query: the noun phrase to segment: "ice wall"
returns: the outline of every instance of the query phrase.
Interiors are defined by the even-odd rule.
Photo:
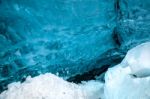
[[[35,76],[46,72],[50,72],[56,74],[60,76],[67,77],[73,76],[77,74],[82,74],[87,71],[97,68],[105,67],[106,69],[110,66],[119,63],[122,59],[127,51],[129,49],[138,44],[142,42],[149,41],[149,21],[150,17],[149,12],[149,8],[150,2],[147,0],[144,2],[141,0],[39,0],[41,1],[33,0],[0,0],[0,89],[3,90],[8,83],[19,80],[24,81],[27,75]]]
[[[15,80],[24,80],[28,74],[34,76],[42,73],[49,72],[55,73],[65,77],[73,75],[87,71],[100,65],[95,65],[89,66],[95,59],[100,58],[101,54],[111,49],[115,48],[115,44],[111,37],[113,29],[115,25],[114,1],[112,0],[49,0],[44,0],[40,1],[32,0],[1,0],[0,7],[0,44],[1,42],[0,49],[0,74],[1,87],[5,84],[11,82]]]
[[[143,1],[141,0],[117,0],[118,2],[118,4],[116,4],[117,9],[118,7],[117,13],[118,11],[117,23],[117,27],[115,29],[115,34],[117,34],[119,38],[118,41],[120,41],[121,48],[124,49],[129,49],[134,46],[136,46],[136,45],[146,41],[149,41],[150,35],[149,31],[150,25],[150,7],[149,9],[150,1],[148,0]]]

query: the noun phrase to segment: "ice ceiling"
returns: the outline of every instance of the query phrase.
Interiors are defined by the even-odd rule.
[[[95,77],[93,76],[99,75],[107,70],[107,68],[115,65],[119,63],[123,58],[128,50],[137,45],[143,42],[150,41],[150,0],[82,0],[16,0],[0,0],[0,90],[3,91],[9,83],[16,81],[23,81],[29,75],[34,76],[45,73],[50,72],[57,75],[62,76],[70,81],[80,82],[80,80],[85,80],[90,79]],[[81,77],[85,74],[88,78]],[[91,75],[89,76],[88,71]]]

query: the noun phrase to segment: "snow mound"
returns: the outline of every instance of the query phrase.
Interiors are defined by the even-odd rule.
[[[140,45],[130,50],[127,54],[125,58],[122,63],[114,67],[109,69],[105,75],[105,81],[104,90],[105,98],[108,99],[150,99],[150,42],[148,42]]]
[[[48,73],[47,74],[41,75],[33,78],[29,77],[28,77],[24,83],[17,82],[13,83],[8,86],[8,90],[4,91],[1,95],[0,93],[0,99],[99,99],[101,96],[100,92],[103,90],[103,84],[97,81],[82,82],[84,83],[79,85],[73,83],[69,83],[69,82],[63,80],[63,79],[56,76],[52,74]]]
[[[136,75],[137,76],[141,77],[146,76],[150,76],[150,42],[146,43],[144,43],[134,48],[129,51],[128,52],[124,60],[129,66],[131,69],[132,73]]]

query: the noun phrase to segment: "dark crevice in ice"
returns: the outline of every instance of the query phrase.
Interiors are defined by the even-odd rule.
[[[115,65],[120,63],[124,57],[125,55],[125,53],[119,50],[115,49],[108,51],[102,55],[98,58],[90,62],[90,63],[92,63],[87,65],[91,67],[100,66],[97,68],[95,68],[89,71],[85,72],[84,72],[81,74],[76,75],[71,77],[67,79],[67,81],[77,83],[81,83],[82,81],[95,80],[97,76],[99,76],[107,71],[108,68],[115,66]],[[104,82],[105,82],[103,77],[104,77],[103,75],[102,78],[99,79]],[[116,53],[116,55],[112,55],[115,53]]]
[[[122,15],[121,9],[120,6],[120,0],[115,0],[115,2],[114,7],[116,12],[117,20],[120,20]]]
[[[115,27],[113,31],[113,35],[112,36],[114,41],[118,48],[119,47],[120,47],[122,43],[122,39],[119,34],[117,30],[117,27]]]
[[[76,75],[67,79],[67,81],[77,83],[81,83],[82,81],[95,80],[96,80],[96,76],[98,76],[105,72],[106,72],[109,67],[109,65],[104,65],[106,66],[102,66],[101,68],[96,68],[87,72],[85,72],[81,74]],[[102,77],[103,81],[104,81],[104,80]]]

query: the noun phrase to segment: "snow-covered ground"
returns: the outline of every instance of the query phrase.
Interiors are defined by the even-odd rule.
[[[0,99],[150,99],[150,42],[139,45],[129,51],[124,59],[121,63],[114,67],[109,69],[106,73],[105,78],[105,84],[102,83],[98,81],[92,81],[84,82],[81,84],[76,84],[68,82],[57,76],[49,73],[38,76],[33,78],[29,77],[28,77],[24,83],[17,82],[9,85],[7,90],[0,94]]]
[[[47,74],[41,75],[33,78],[29,77],[27,79],[24,83],[19,83],[21,82],[15,83],[13,83],[8,86],[9,88],[8,90],[3,92],[0,96],[0,99],[99,99],[102,95],[100,94],[104,91],[102,91],[103,85],[102,83],[95,81],[83,82],[83,83],[79,85],[65,81],[62,79],[52,74],[48,73]]]

